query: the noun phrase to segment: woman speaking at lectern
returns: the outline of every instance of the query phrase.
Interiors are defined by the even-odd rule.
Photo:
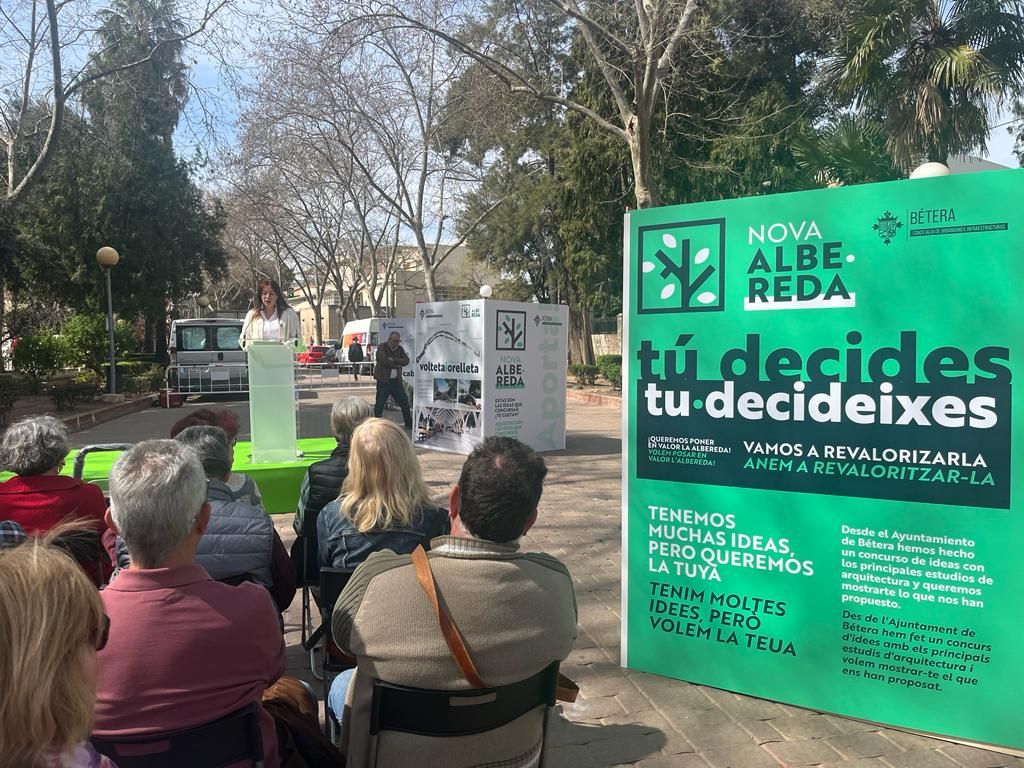
[[[298,315],[286,302],[278,284],[274,280],[265,279],[259,281],[254,301],[254,307],[247,315],[240,336],[240,342],[244,349],[247,341],[275,341],[286,342],[299,340],[300,328]]]

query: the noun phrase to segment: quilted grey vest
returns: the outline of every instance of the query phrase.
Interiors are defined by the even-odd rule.
[[[196,561],[216,580],[248,574],[257,582],[268,587],[272,585],[271,564],[274,528],[271,519],[261,507],[252,506],[236,500],[232,492],[224,482],[210,479],[208,491],[208,500],[211,506],[210,525],[198,545]]]

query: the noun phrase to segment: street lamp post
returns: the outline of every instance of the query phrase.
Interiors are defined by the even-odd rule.
[[[107,322],[108,328],[110,365],[108,375],[108,389],[110,394],[116,394],[116,371],[115,348],[114,321],[112,308],[111,269],[119,262],[119,254],[114,248],[106,246],[100,248],[96,254],[97,263],[103,268],[105,275],[107,303]]]
[[[210,307],[211,303],[210,299],[204,295],[199,295],[196,301],[200,311],[200,317],[205,317],[207,309]]]

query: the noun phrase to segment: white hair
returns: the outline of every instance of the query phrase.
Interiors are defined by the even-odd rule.
[[[69,433],[63,422],[52,416],[35,416],[22,419],[12,424],[4,435],[0,453],[0,466],[21,476],[33,476],[42,474],[58,466],[69,453],[68,445]]]
[[[119,457],[111,471],[109,485],[113,520],[126,544],[133,563],[143,568],[155,568],[186,539],[206,499],[207,481],[199,456],[194,449],[174,440],[149,440],[137,444]]]
[[[369,403],[361,397],[350,396],[338,400],[333,405],[330,418],[332,434],[340,438],[349,438],[352,432],[358,425],[372,416],[373,411]]]

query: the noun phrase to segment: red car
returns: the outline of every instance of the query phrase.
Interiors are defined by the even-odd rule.
[[[308,350],[297,355],[297,363],[304,365],[314,365],[324,363],[333,364],[334,360],[334,351],[332,347],[325,345],[313,345]]]

